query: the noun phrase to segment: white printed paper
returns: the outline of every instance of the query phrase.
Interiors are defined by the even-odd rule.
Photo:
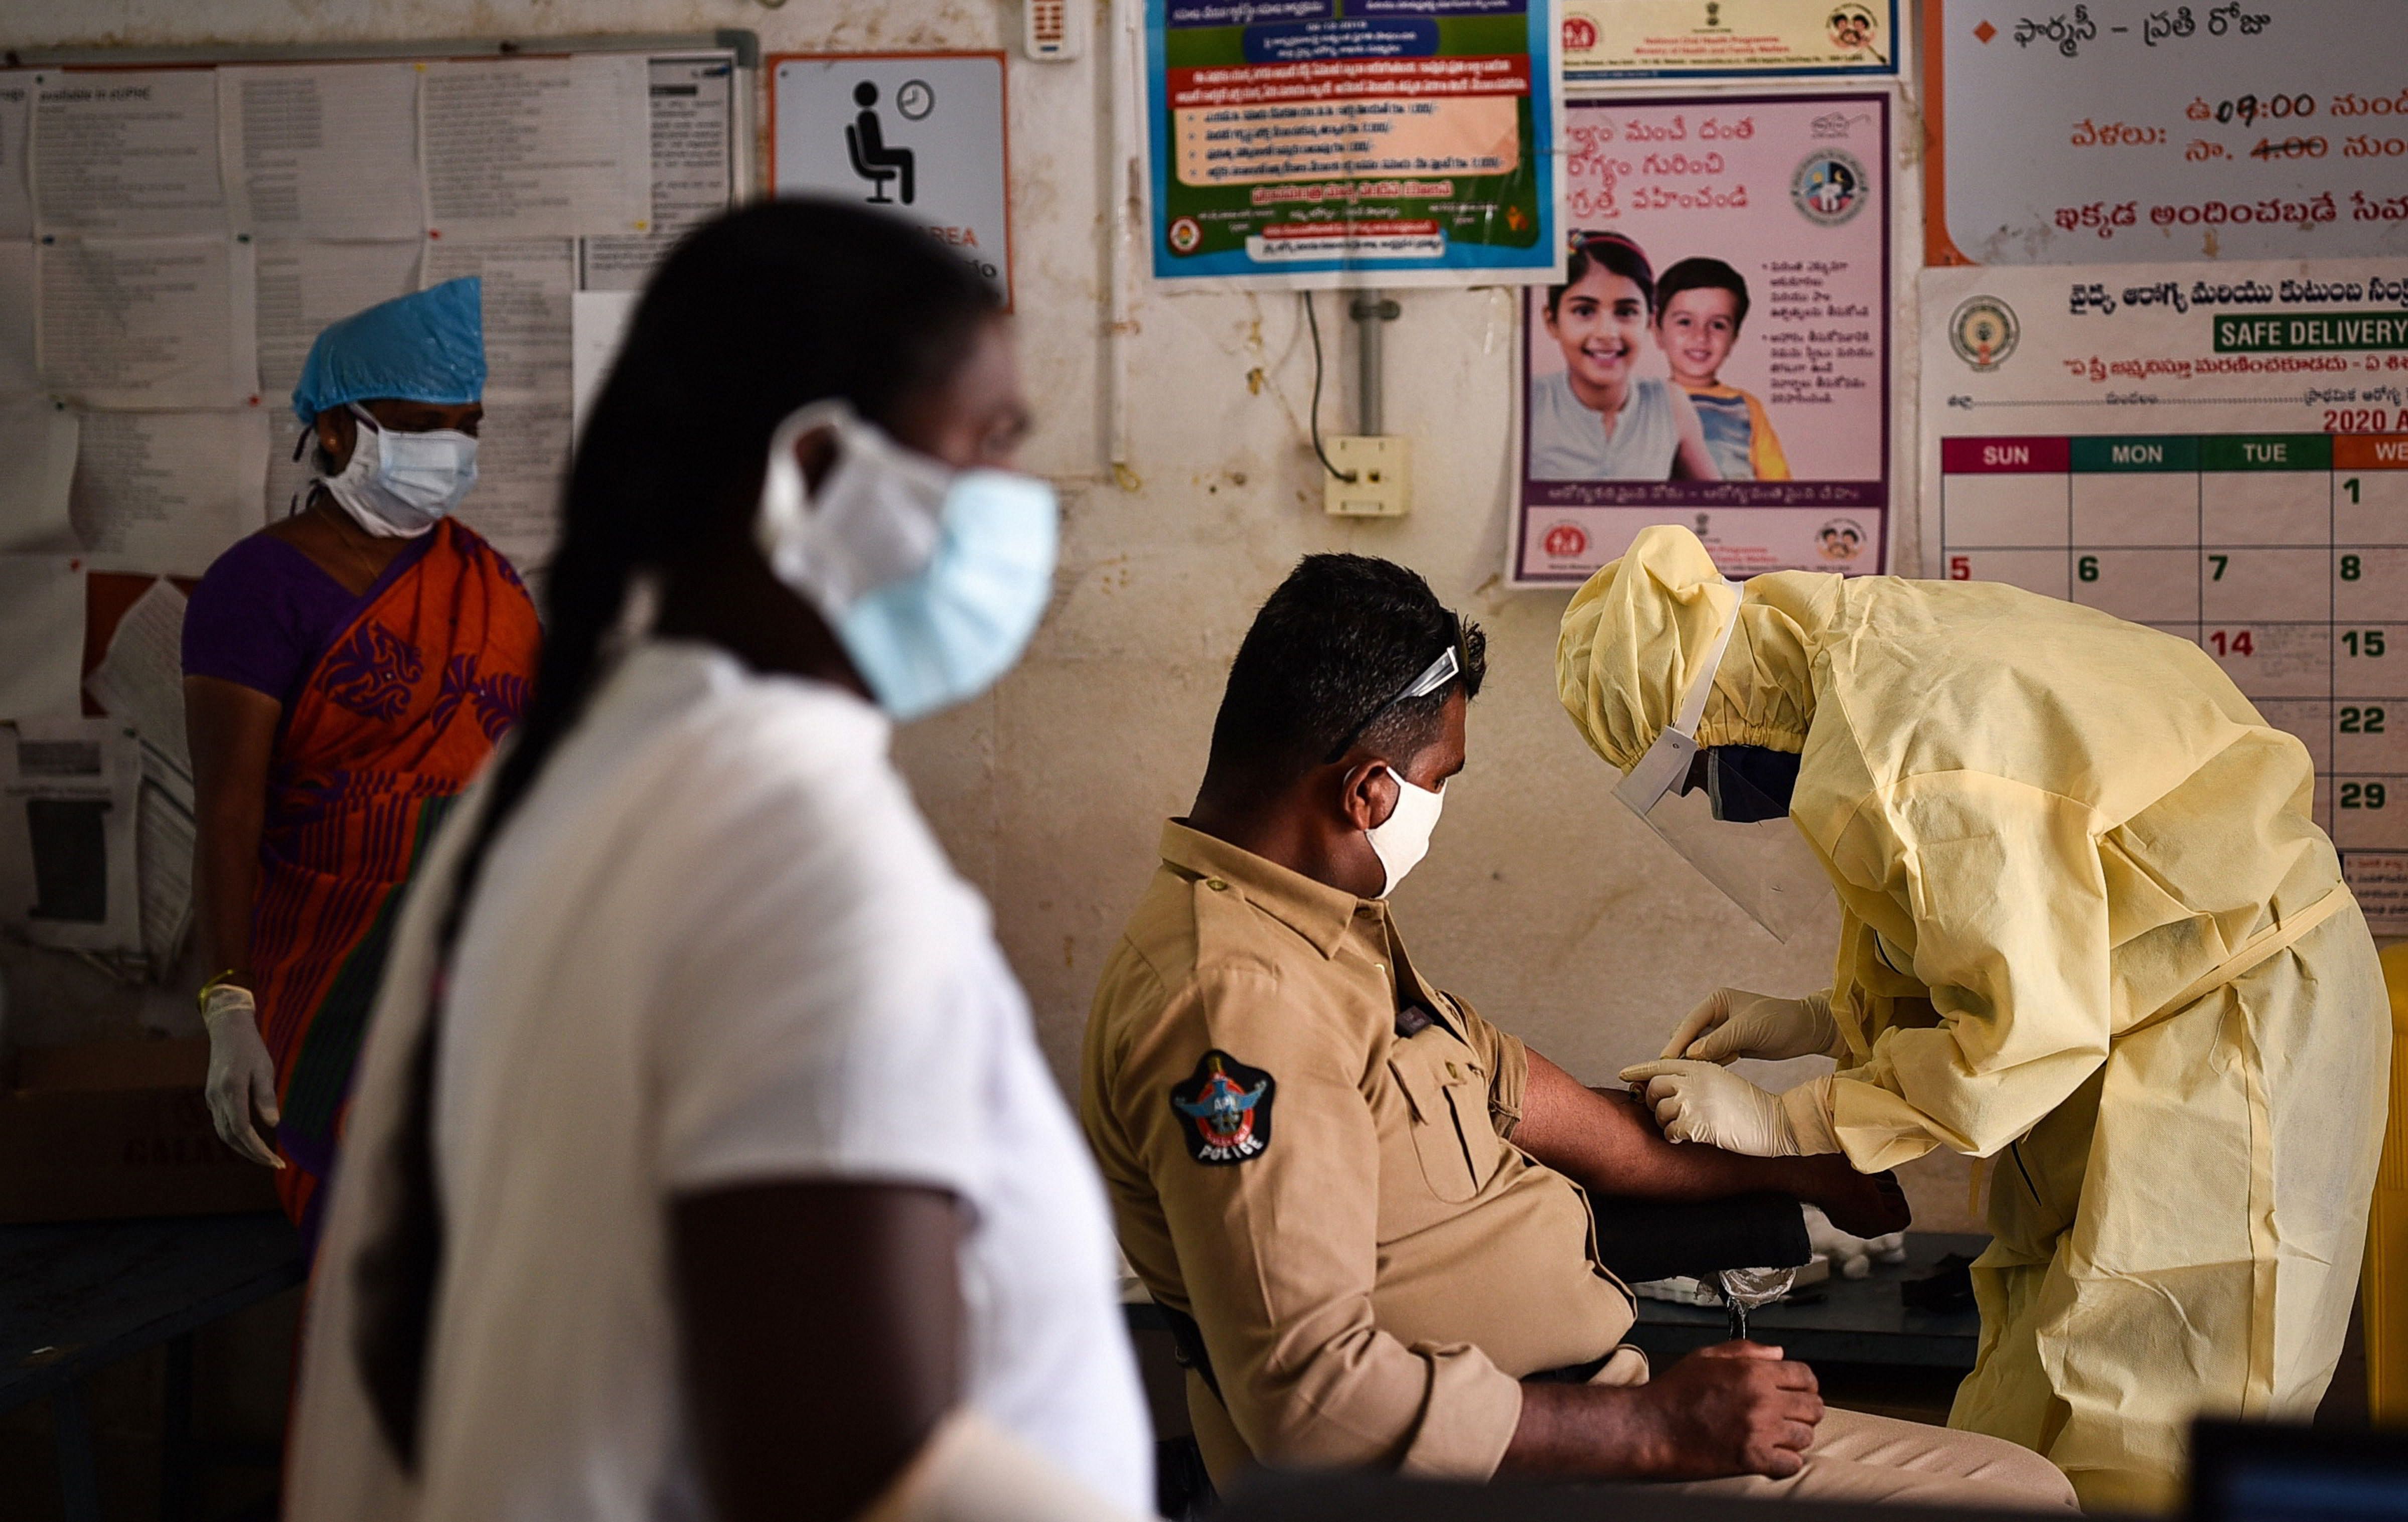
[[[429,224],[444,239],[481,240],[640,233],[651,230],[649,64],[640,54],[589,54],[567,58],[431,63],[423,65],[420,111],[421,156],[425,168]]]
[[[71,521],[94,569],[198,577],[232,543],[264,525],[262,508],[267,441],[266,419],[262,409],[219,412],[88,413],[83,416],[77,470],[70,503]]]
[[[0,923],[11,924],[31,943],[99,953],[132,954],[142,951],[136,862],[138,795],[141,780],[141,750],[130,728],[111,719],[26,719],[0,729]]]
[[[483,277],[482,311],[489,371],[479,452],[479,481],[457,510],[461,521],[491,540],[524,576],[535,577],[549,561],[557,537],[559,498],[571,448],[573,395],[573,245],[564,240],[472,245],[429,244],[422,278],[427,284],[473,274]]]
[[[539,401],[566,409],[572,395],[571,342],[574,245],[565,239],[477,245],[429,243],[421,278],[427,287],[456,278],[478,276],[482,278],[482,323],[488,371],[486,393]]]
[[[26,238],[33,234],[33,221],[29,165],[27,149],[35,76],[32,71],[0,71],[0,238]]]
[[[401,242],[262,241],[256,251],[256,348],[263,405],[289,418],[291,395],[313,341],[327,325],[380,302],[404,295],[418,288],[419,239]]]
[[[36,247],[37,346],[44,381],[51,390],[87,408],[210,408],[248,406],[256,394],[253,245],[222,238],[62,241]]]
[[[154,751],[183,779],[188,800],[192,765],[187,742],[182,684],[181,637],[188,598],[164,577],[154,582],[121,618],[99,664],[84,682],[85,691],[113,717],[132,725],[147,747]]]
[[[18,399],[44,394],[37,362],[36,334],[36,266],[33,245],[29,242],[0,242],[0,399]]]
[[[586,417],[615,359],[638,295],[633,290],[579,291],[573,298],[572,366],[574,433],[580,438]]]
[[[546,403],[489,395],[480,438],[478,481],[456,511],[460,520],[493,542],[523,576],[534,577],[550,562],[558,536],[560,496],[568,462],[572,433],[571,411],[566,402]]]
[[[653,59],[650,65],[650,141],[652,230],[644,236],[586,237],[580,247],[580,289],[592,291],[638,290],[682,233],[726,209],[734,185],[735,124],[733,104],[734,63],[727,55]]]
[[[272,414],[269,419],[270,440],[263,497],[265,522],[273,523],[297,512],[305,504],[302,494],[317,474],[312,450],[301,449],[299,460],[294,458],[300,430],[288,412]]]
[[[32,717],[71,717],[80,712],[79,679],[85,612],[85,571],[79,559],[64,555],[0,553],[0,721]]]
[[[180,793],[175,782],[147,768],[139,797],[136,852],[142,949],[153,976],[164,977],[178,959],[191,918],[193,869],[196,832],[189,780],[182,781]]]
[[[0,408],[0,553],[72,553],[79,548],[69,522],[68,499],[75,468],[79,425],[78,415],[45,403]]]
[[[148,71],[40,71],[36,77],[32,139],[33,187],[37,226],[44,234],[131,237],[223,235],[231,231],[220,172],[216,70],[200,68]]]
[[[225,67],[218,70],[222,141],[236,221],[263,239],[415,239],[424,231],[423,191],[416,156],[417,68],[407,62]]]

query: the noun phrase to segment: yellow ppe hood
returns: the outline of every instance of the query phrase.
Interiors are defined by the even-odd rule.
[[[1598,569],[1574,596],[1562,620],[1555,657],[1559,699],[1592,749],[1610,765],[1627,773],[1673,720],[1684,693],[1713,648],[1731,594],[1701,542],[1684,527],[1656,524],[1641,531],[1625,555]],[[1825,624],[1841,578],[1817,573],[1782,572],[1756,576],[1745,584],[1738,609],[1739,623],[1713,680],[1697,738],[1701,748],[1742,744],[1799,752],[1814,708],[1808,640]]]

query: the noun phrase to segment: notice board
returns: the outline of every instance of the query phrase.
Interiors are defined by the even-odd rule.
[[[459,513],[532,575],[548,560],[569,438],[571,294],[633,288],[681,231],[730,204],[745,188],[750,39],[494,45],[428,43],[374,57],[177,58],[127,67],[95,55],[0,73],[0,553],[9,582],[39,587],[83,570],[196,576],[231,542],[288,510],[307,478],[288,398],[310,343],[324,325],[366,306],[461,275],[482,276],[489,378],[478,483]],[[0,661],[57,673],[64,630],[27,627],[35,596],[0,610]]]

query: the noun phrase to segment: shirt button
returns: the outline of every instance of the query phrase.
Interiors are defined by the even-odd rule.
[[[1206,886],[1212,891],[1226,891],[1228,885],[1226,882],[1216,877],[1206,879]]]

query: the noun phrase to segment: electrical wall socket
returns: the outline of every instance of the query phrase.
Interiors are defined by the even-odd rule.
[[[1329,461],[1340,476],[1354,476],[1351,481],[1325,474],[1325,510],[1331,515],[1393,517],[1405,515],[1410,510],[1410,439],[1401,436],[1337,436],[1325,439]]]

